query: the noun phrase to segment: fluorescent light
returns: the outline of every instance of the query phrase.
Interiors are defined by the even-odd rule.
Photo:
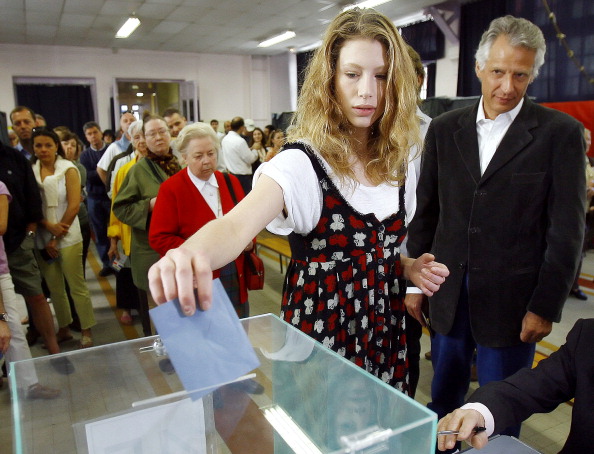
[[[143,97],[144,95],[144,93],[142,92],[137,92],[136,95],[138,97]]]
[[[343,12],[357,7],[362,9],[369,8],[373,8],[380,5],[388,2],[392,0],[366,0],[359,3],[349,5],[343,8]]]
[[[398,28],[404,27],[413,24],[426,21],[431,20],[432,16],[430,14],[426,14],[422,11],[397,19],[393,21],[394,25]]]
[[[277,405],[275,405],[262,409],[265,417],[294,453],[301,454],[322,454],[322,452],[309,438],[282,408]]]
[[[322,41],[320,40],[310,44],[296,49],[296,52],[304,52],[316,49],[322,45]]]
[[[292,31],[287,31],[281,34],[270,38],[258,44],[258,47],[269,47],[271,46],[292,38],[296,36],[296,33]]]
[[[130,17],[118,31],[115,37],[118,38],[128,38],[140,24],[140,20],[135,17]]]

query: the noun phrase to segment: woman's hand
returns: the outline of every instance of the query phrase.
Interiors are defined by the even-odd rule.
[[[46,245],[45,249],[49,256],[54,259],[59,257],[59,252],[57,239],[51,239]]]
[[[114,259],[120,260],[120,256],[117,245],[118,245],[118,239],[117,237],[113,237],[111,238],[110,239],[110,247],[108,251],[108,256],[111,261],[114,261]]]
[[[68,233],[69,229],[70,226],[68,224],[61,222],[57,222],[59,223],[51,224],[53,223],[48,223],[46,227],[49,232],[54,236],[60,238],[64,236]]]
[[[404,258],[404,275],[409,280],[427,296],[431,296],[438,291],[441,285],[449,274],[449,271],[445,265],[434,261],[435,257],[431,254],[425,253],[417,259]]]
[[[197,293],[200,309],[207,310],[212,306],[212,270],[208,259],[200,252],[193,252],[183,246],[171,250],[150,268],[148,273],[150,290],[154,300],[159,305],[175,298],[179,299],[181,307],[184,313],[189,316],[193,315],[196,309],[196,297],[193,289],[197,289]]]

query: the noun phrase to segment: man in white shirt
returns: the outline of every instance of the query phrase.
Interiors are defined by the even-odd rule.
[[[221,140],[225,135],[225,134],[219,131],[219,121],[215,119],[212,119],[210,122],[211,127],[212,127],[216,134],[219,140]]]
[[[583,209],[585,197],[584,146],[579,122],[565,114],[535,104],[525,95],[543,62],[546,46],[542,33],[533,23],[507,15],[493,21],[483,37],[476,53],[476,73],[481,82],[482,97],[475,105],[446,113],[433,120],[429,128],[418,187],[416,214],[409,228],[408,251],[411,257],[428,250],[450,269],[450,275],[438,293],[429,299],[429,314],[434,334],[431,345],[434,372],[430,406],[441,418],[462,404],[469,385],[473,351],[477,350],[477,371],[480,385],[506,378],[522,368],[532,366],[536,343],[549,334],[555,321],[559,321],[563,305],[573,282],[582,243],[585,213]],[[420,304],[407,302],[407,311],[424,325]],[[503,434],[519,436],[520,425],[504,430]]]
[[[223,161],[227,171],[238,178],[246,195],[250,192],[252,181],[252,169],[251,164],[258,159],[258,154],[257,150],[251,150],[244,138],[240,135],[245,132],[245,124],[243,118],[239,117],[234,117],[231,122],[231,129],[227,135],[221,141]]]
[[[136,119],[132,113],[126,112],[120,117],[120,128],[122,132],[122,137],[118,140],[109,145],[107,149],[101,158],[97,165],[97,173],[105,185],[107,179],[107,171],[112,160],[116,155],[126,151],[126,150],[130,144],[130,138],[128,134],[128,128],[132,122],[136,121]]]

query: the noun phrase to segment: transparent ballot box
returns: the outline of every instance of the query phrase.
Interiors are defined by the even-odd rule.
[[[184,453],[314,454],[365,453],[416,454],[433,453],[436,436],[436,417],[434,413],[313,340],[275,316],[269,314],[241,320],[260,361],[260,367],[240,380],[219,386],[198,399],[184,390],[158,338],[154,336],[14,363],[10,374],[14,425],[14,445],[16,453],[82,453],[97,454]],[[35,373],[40,384],[61,390],[61,396],[51,400],[29,399],[19,384],[24,382]]]

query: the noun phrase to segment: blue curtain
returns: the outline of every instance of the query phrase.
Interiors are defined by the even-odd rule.
[[[550,21],[546,10],[541,0],[483,0],[461,6],[459,76],[457,92],[459,96],[471,96],[480,94],[480,84],[474,72],[474,55],[482,34],[488,27],[491,20],[506,14],[522,17],[533,22],[541,28],[547,43],[547,51],[544,64],[538,77],[528,89],[528,94],[536,98],[536,102],[555,102],[589,100],[594,99],[594,87],[578,70],[557,38],[555,29]],[[555,15],[561,31],[566,34],[569,45],[590,76],[594,77],[594,0],[548,0],[548,4]]]
[[[35,112],[43,115],[47,122],[49,128],[60,126],[66,126],[85,140],[82,127],[86,122],[95,120],[91,90],[90,86],[80,85],[54,85],[32,84],[16,84],[16,91],[17,104],[29,107]]]
[[[445,51],[445,44],[444,35],[433,21],[425,21],[405,27],[400,29],[403,39],[414,49],[419,53],[422,61],[434,61],[444,57]]]

